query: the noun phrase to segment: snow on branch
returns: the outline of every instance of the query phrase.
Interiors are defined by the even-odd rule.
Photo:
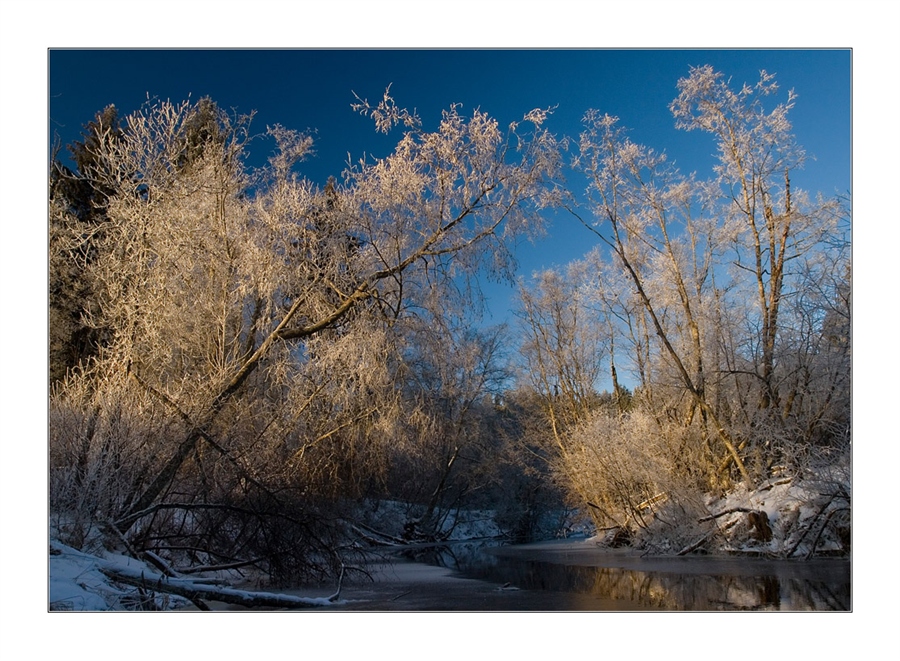
[[[309,598],[283,594],[245,591],[226,587],[213,586],[190,579],[178,579],[130,567],[105,563],[98,566],[101,572],[115,581],[152,591],[178,595],[193,600],[211,600],[255,608],[285,608],[289,609],[319,607],[340,603],[327,597],[321,598]]]

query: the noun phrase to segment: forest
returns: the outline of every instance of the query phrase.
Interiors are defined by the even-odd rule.
[[[215,569],[250,568],[280,586],[343,576],[371,546],[446,541],[469,512],[487,512],[505,540],[523,543],[587,530],[601,544],[663,554],[718,553],[743,549],[780,558],[851,552],[851,317],[850,198],[804,191],[791,183],[807,157],[793,135],[789,115],[797,100],[764,71],[757,82],[737,87],[710,66],[700,66],[680,80],[669,110],[677,127],[715,145],[717,162],[711,173],[681,173],[660,146],[637,145],[616,117],[586,108],[580,136],[554,134],[552,109],[533,109],[507,127],[482,111],[448,107],[433,130],[386,92],[376,103],[358,97],[352,109],[397,143],[386,158],[361,158],[320,186],[302,175],[304,160],[314,158],[315,134],[276,125],[264,129],[213,101],[153,101],[123,118],[113,105],[99,110],[69,149],[74,168],[54,154],[49,174],[49,502],[51,539],[83,552],[117,550],[186,576]],[[539,240],[547,210],[564,215],[585,238],[585,255],[563,267],[517,278],[515,248],[523,240]],[[480,322],[481,283],[487,276],[518,282],[515,322],[494,327]],[[776,517],[749,502],[757,495],[790,488],[794,501]],[[262,141],[271,146],[267,164],[250,167],[247,148]],[[389,506],[403,516],[388,527],[377,511]]]

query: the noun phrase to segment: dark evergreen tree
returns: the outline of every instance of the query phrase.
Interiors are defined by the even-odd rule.
[[[50,164],[49,187],[49,271],[48,275],[49,349],[49,376],[51,385],[63,379],[68,370],[95,355],[103,343],[104,332],[85,323],[85,319],[94,313],[94,297],[84,269],[94,258],[94,246],[106,219],[106,209],[112,190],[103,183],[108,166],[98,154],[101,141],[117,141],[121,135],[117,108],[110,104],[83,127],[82,139],[67,146],[76,169],[69,168],[55,154]]]

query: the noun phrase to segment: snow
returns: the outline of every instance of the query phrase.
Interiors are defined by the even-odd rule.
[[[276,598],[283,603],[283,607],[326,607],[344,604],[337,597],[299,597],[291,595],[255,592],[211,585],[209,581],[197,578],[165,577],[145,563],[119,554],[107,553],[101,557],[78,551],[56,540],[50,540],[49,591],[50,610],[100,611],[134,609],[143,598],[143,610],[168,610],[187,607],[190,602],[185,598],[163,593],[148,600],[132,588],[117,588],[109,574],[144,582],[149,586],[171,585],[186,590],[209,594],[213,600],[217,596],[240,600],[248,603],[261,598]]]
[[[101,568],[135,571],[139,575],[143,572],[149,577],[156,575],[155,571],[142,562],[121,555],[109,553],[104,558],[79,551],[56,540],[50,539],[48,600],[50,610],[81,611],[96,611],[123,610],[132,605],[128,602],[134,599],[135,589],[116,588]],[[177,607],[187,605],[187,600],[173,596],[161,603],[154,603],[154,608]]]
[[[49,578],[49,602],[51,610],[101,611],[114,609],[121,604],[121,599],[127,592],[114,588],[107,577],[100,572],[97,562],[98,559],[56,542],[51,542]]]

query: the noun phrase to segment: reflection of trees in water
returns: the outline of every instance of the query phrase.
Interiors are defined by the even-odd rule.
[[[649,607],[677,610],[685,607],[685,602],[697,602],[698,584],[693,577],[685,577],[686,580],[667,580],[664,575],[611,568],[577,568],[588,570],[584,573],[588,576],[593,575],[593,580],[589,590],[592,594],[618,600],[629,600]]]
[[[475,548],[454,547],[434,550],[442,558],[437,564],[462,571],[473,577],[500,583],[507,583],[523,589],[581,593],[668,610],[850,610],[850,585],[772,576],[751,576],[683,574],[635,571],[626,569],[573,566],[479,554]]]
[[[425,545],[408,549],[401,554],[412,560],[434,566],[442,567],[463,572],[470,572],[475,568],[491,567],[497,564],[497,557],[484,552],[485,548],[492,545],[483,541],[475,542],[460,542],[445,544]]]
[[[797,610],[850,610],[850,585],[830,585],[826,583],[805,581],[791,579],[785,582],[790,586],[788,592],[790,601],[784,609]]]
[[[530,590],[579,593],[667,610],[742,610],[841,611],[850,609],[850,583],[841,579],[830,581],[771,575],[754,576],[725,574],[717,575],[689,573],[640,571],[616,568],[567,565],[487,553],[483,542],[426,547],[415,550],[415,560],[459,571],[471,577]]]
[[[716,576],[649,573],[607,568],[567,568],[594,575],[590,591],[593,595],[635,601],[643,605],[672,610],[849,610],[849,585],[834,584],[830,586],[822,582],[793,579],[781,579],[775,576]]]

